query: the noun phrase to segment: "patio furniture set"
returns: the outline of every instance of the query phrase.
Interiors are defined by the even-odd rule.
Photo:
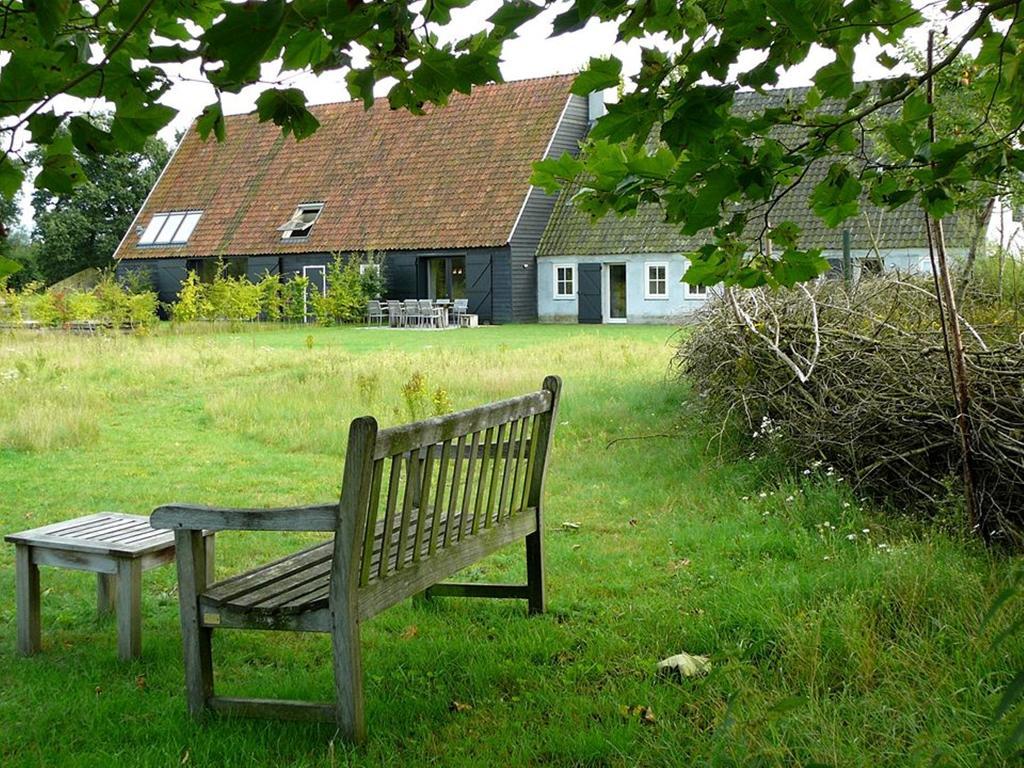
[[[391,300],[384,302],[374,300],[368,302],[366,315],[368,324],[387,325],[393,328],[424,328],[443,329],[451,327],[478,327],[478,316],[468,312],[468,299],[450,299],[406,299],[401,301]]]
[[[460,597],[523,599],[531,614],[545,611],[543,559],[543,492],[561,390],[561,379],[549,375],[539,391],[459,412],[382,430],[371,416],[354,420],[350,426],[339,502],[275,509],[233,509],[174,504],[158,507],[149,518],[104,512],[5,537],[16,546],[17,650],[24,656],[40,651],[40,564],[98,573],[97,599],[101,614],[116,605],[120,657],[133,659],[141,653],[141,572],[176,559],[187,703],[192,716],[215,711],[247,716],[332,721],[346,738],[359,742],[365,738],[360,623],[407,598]],[[214,629],[288,630],[331,634],[333,650],[334,701],[322,703],[215,696],[211,640]],[[317,531],[333,534],[331,539],[240,575],[216,580],[213,568],[213,533],[220,531]],[[446,579],[498,550],[516,542],[525,543],[525,584],[453,583]]]

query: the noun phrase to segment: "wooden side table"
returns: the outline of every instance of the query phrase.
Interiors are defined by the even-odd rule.
[[[141,652],[141,573],[173,561],[175,556],[173,531],[152,529],[147,517],[114,513],[100,513],[5,536],[5,541],[15,545],[17,649],[22,656],[39,652],[41,645],[39,565],[47,565],[97,573],[97,610],[102,615],[116,608],[119,657],[125,660],[138,657]],[[208,582],[213,582],[214,538],[211,531],[205,537]]]

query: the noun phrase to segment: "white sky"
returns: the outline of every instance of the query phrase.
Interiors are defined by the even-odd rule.
[[[640,40],[627,44],[615,41],[616,24],[591,21],[583,30],[549,39],[552,19],[566,6],[559,3],[520,29],[520,37],[505,44],[500,68],[505,79],[510,80],[576,72],[582,69],[591,57],[613,55],[623,60],[623,72],[628,76],[636,73],[640,65]],[[308,73],[279,78],[277,65],[264,65],[263,72],[264,84],[254,85],[237,94],[224,94],[223,101],[226,115],[252,111],[259,92],[276,84],[302,88],[312,104],[348,99],[343,72],[331,72],[318,76]],[[171,70],[177,82],[160,101],[179,110],[178,116],[159,135],[171,144],[176,134],[185,129],[214,98],[213,87],[201,80],[197,64]],[[454,11],[444,39],[458,39],[482,29],[486,20],[501,4],[500,0],[477,0],[471,7]],[[781,75],[780,86],[788,87],[808,84],[815,71],[832,58],[829,53],[813,51],[804,64]],[[858,79],[870,79],[893,74],[873,61],[880,49],[876,45],[864,45],[858,53],[854,72]],[[26,183],[22,200],[22,225],[31,228],[30,184]],[[61,99],[55,103],[56,109],[82,111],[83,103],[77,100]],[[750,55],[741,59],[744,69],[755,64],[758,56]],[[386,94],[387,87],[378,85],[377,95]],[[100,109],[103,105],[97,102],[85,108]]]

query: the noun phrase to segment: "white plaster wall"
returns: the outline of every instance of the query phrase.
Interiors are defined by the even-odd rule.
[[[651,323],[672,322],[699,308],[706,300],[706,296],[689,296],[682,277],[688,266],[688,261],[678,254],[644,254],[623,256],[547,257],[539,258],[537,263],[538,313],[541,322],[576,322],[578,317],[578,298],[554,298],[554,275],[556,266],[572,265],[577,267],[576,289],[579,283],[578,266],[583,263],[626,264],[627,308],[627,323]],[[645,297],[646,277],[646,265],[650,264],[662,263],[667,265],[667,281],[668,295],[664,298],[649,298]],[[604,312],[607,320],[607,280],[603,271],[602,278]]]

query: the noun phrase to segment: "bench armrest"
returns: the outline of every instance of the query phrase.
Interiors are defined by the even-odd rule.
[[[335,503],[294,507],[261,509],[233,508],[221,508],[196,505],[174,504],[164,505],[155,509],[149,518],[151,526],[158,529],[264,531],[336,531],[339,508],[339,503]]]

